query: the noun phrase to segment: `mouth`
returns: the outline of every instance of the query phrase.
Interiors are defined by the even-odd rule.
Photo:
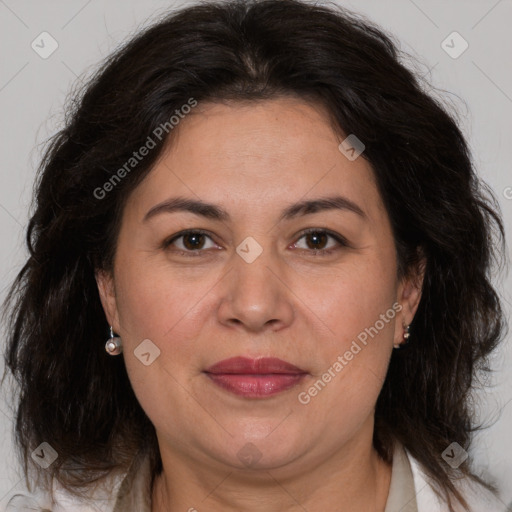
[[[267,357],[255,359],[240,357],[235,357],[218,362],[204,371],[207,377],[215,384],[221,388],[239,396],[247,398],[263,398],[272,396],[287,390],[299,384],[309,372],[280,359]]]

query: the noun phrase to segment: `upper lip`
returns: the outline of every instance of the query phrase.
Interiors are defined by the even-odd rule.
[[[219,374],[302,374],[307,372],[290,363],[274,357],[261,357],[256,359],[245,357],[235,357],[223,360],[216,363],[205,370],[206,373]]]

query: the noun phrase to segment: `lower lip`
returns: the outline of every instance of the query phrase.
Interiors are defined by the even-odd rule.
[[[265,375],[239,374],[217,374],[207,373],[207,376],[218,386],[235,394],[241,396],[248,398],[261,398],[271,396],[289,389],[297,385],[305,376],[305,374],[269,374]]]

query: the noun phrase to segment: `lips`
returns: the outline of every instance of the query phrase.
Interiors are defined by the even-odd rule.
[[[306,371],[292,364],[277,358],[262,358],[254,359],[242,357],[236,357],[221,361],[211,366],[203,372],[218,386],[237,395],[249,398],[262,398],[271,396],[289,389],[297,385],[307,375]]]
[[[242,357],[236,357],[221,361],[213,365],[206,370],[207,373],[216,374],[295,374],[306,373],[305,371],[287,362],[277,358],[263,358],[254,359]]]

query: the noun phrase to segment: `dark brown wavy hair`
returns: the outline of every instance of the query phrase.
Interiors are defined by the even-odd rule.
[[[422,255],[426,261],[422,298],[411,328],[411,341],[405,349],[394,351],[375,411],[374,445],[381,457],[391,462],[393,442],[398,441],[416,458],[452,507],[453,498],[468,506],[453,482],[464,474],[482,483],[467,461],[455,471],[442,460],[441,453],[455,440],[468,451],[475,425],[471,394],[479,375],[488,371],[488,356],[501,339],[506,328],[499,297],[490,282],[492,267],[500,264],[505,242],[501,217],[494,195],[476,176],[468,146],[453,113],[426,90],[424,81],[404,64],[405,57],[391,37],[365,19],[336,6],[293,0],[253,0],[202,3],[172,13],[145,29],[111,55],[73,97],[66,110],[66,126],[50,140],[41,163],[35,187],[35,204],[25,237],[30,255],[17,277],[6,299],[7,338],[6,364],[16,381],[16,436],[25,474],[31,465],[30,452],[44,440],[56,450],[59,458],[46,470],[40,472],[77,494],[116,470],[125,470],[140,450],[151,457],[153,477],[162,470],[155,431],[133,393],[122,358],[111,359],[103,349],[109,330],[95,282],[95,270],[111,271],[121,216],[127,197],[153,167],[172,131],[103,197],[96,191],[114,176],[151,134],[192,98],[199,102],[243,101],[248,103],[289,95],[326,106],[339,133],[355,134],[366,146],[363,156],[371,165],[394,231],[400,277],[415,271]]]

